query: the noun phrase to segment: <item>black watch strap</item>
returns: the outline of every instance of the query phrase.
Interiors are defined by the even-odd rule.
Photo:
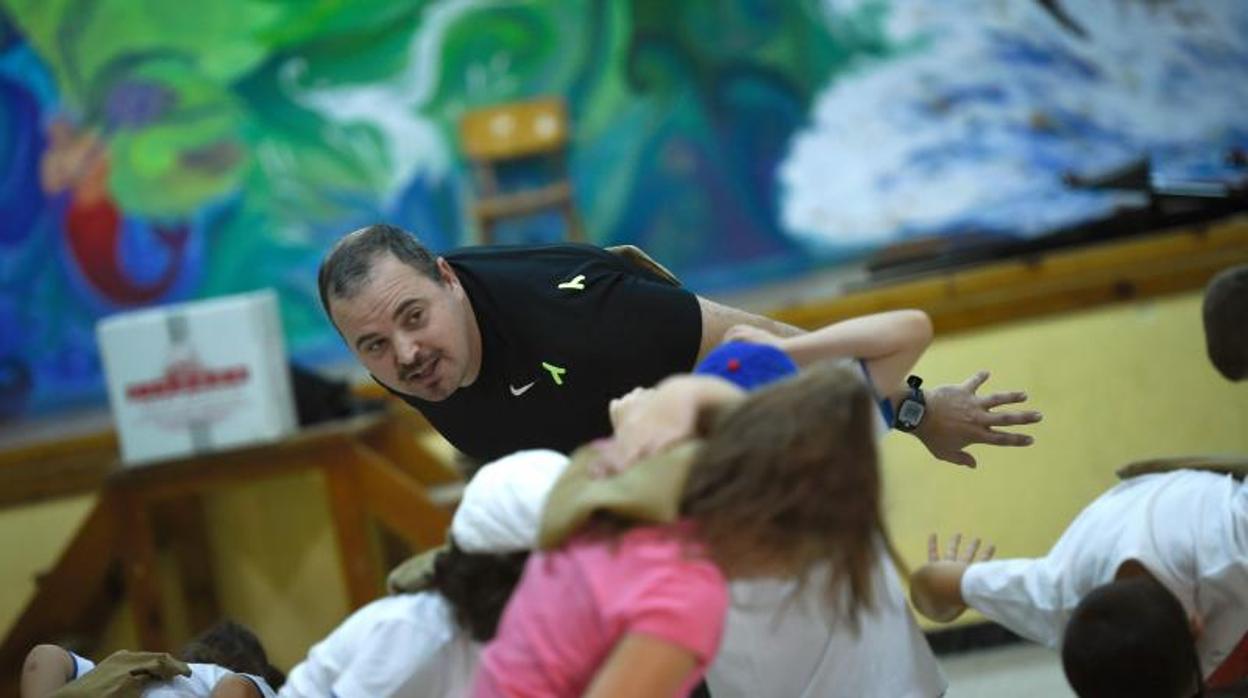
[[[926,412],[926,404],[925,395],[921,389],[922,377],[911,375],[906,379],[909,390],[899,403],[896,410],[893,424],[894,428],[904,431],[912,432],[919,426]]]

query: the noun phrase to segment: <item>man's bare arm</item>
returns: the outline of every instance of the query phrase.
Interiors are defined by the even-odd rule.
[[[725,334],[731,327],[742,324],[757,327],[780,337],[791,337],[807,332],[799,328],[759,315],[708,300],[699,296],[698,300],[701,309],[702,331],[698,360],[703,359],[710,351],[723,342]]]

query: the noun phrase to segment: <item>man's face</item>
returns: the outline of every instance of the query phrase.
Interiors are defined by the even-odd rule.
[[[404,264],[387,252],[373,260],[371,275],[355,295],[349,298],[330,297],[330,317],[357,358],[383,384],[399,392],[429,401],[439,401],[448,397],[457,389],[471,384],[477,378],[481,361],[480,335],[471,305],[453,270],[444,259],[438,258],[439,283]]]

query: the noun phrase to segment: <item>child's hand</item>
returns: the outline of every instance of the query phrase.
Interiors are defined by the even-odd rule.
[[[740,324],[730,327],[724,335],[723,342],[738,341],[774,346],[778,348],[783,348],[783,338],[765,330],[751,325]]]
[[[989,560],[995,555],[995,545],[990,543],[981,556],[977,560],[976,558],[981,546],[981,538],[974,538],[963,554],[959,555],[962,539],[962,533],[957,533],[950,540],[943,558],[939,555],[938,535],[932,532],[929,536],[928,545],[928,558],[929,562],[947,561],[952,562],[958,562],[968,565],[974,562],[981,562]]]
[[[957,533],[949,542],[944,557],[940,555],[937,535],[933,532],[928,539],[928,562],[913,573],[910,579],[910,596],[916,610],[931,620],[938,622],[951,622],[967,609],[960,590],[962,575],[971,564],[990,560],[996,552],[992,544],[980,555],[981,540],[975,537],[964,553],[960,551],[962,535]]]
[[[609,475],[622,471],[639,460],[658,453],[679,442],[696,435],[700,416],[705,409],[729,406],[745,398],[744,390],[725,380],[712,376],[679,375],[667,379],[654,389],[636,389],[612,402],[609,411],[614,431],[613,438],[599,448],[598,462],[591,466],[591,474],[596,476]]]
[[[620,397],[612,399],[609,404],[609,417],[613,430],[618,430],[623,422],[628,419],[630,414],[636,414],[642,407],[647,400],[649,396],[653,394],[653,388],[636,387],[628,393]]]
[[[656,399],[656,390],[639,388],[611,402],[609,409],[615,437],[600,445],[599,456],[590,467],[590,474],[595,477],[610,476],[625,470],[639,460],[660,452],[668,447],[693,435],[698,417],[698,406],[694,403],[673,402]]]

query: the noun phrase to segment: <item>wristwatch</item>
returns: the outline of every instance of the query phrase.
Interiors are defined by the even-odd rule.
[[[924,416],[926,409],[925,397],[920,387],[923,379],[915,375],[911,375],[906,379],[910,390],[902,399],[897,408],[893,426],[901,431],[912,432],[919,426]]]

